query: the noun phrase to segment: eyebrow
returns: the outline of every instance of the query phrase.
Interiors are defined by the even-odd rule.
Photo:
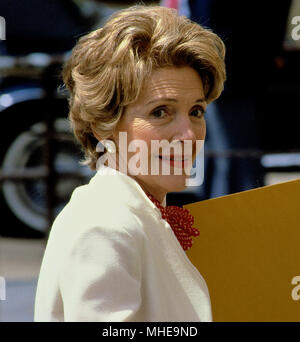
[[[159,98],[151,100],[145,104],[148,105],[153,103],[162,101],[175,102],[176,102],[177,104],[178,100],[174,98],[164,97],[163,98]],[[195,103],[204,103],[207,101],[203,98],[200,98],[195,101]]]

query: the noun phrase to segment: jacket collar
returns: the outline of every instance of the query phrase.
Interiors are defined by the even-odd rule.
[[[127,202],[130,198],[131,205],[135,207],[140,207],[145,209],[144,205],[146,204],[145,202],[161,216],[159,209],[156,206],[148,197],[142,188],[136,180],[128,175],[120,171],[104,165],[101,165],[98,169],[95,176],[91,179],[91,183],[96,183],[101,182],[101,188],[106,187],[106,191],[113,191],[115,189],[121,200],[122,196]],[[166,195],[164,199],[161,204],[164,208],[166,205]],[[142,202],[138,202],[139,199]],[[131,193],[134,192],[134,195]]]

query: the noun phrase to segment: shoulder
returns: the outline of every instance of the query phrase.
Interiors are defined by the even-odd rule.
[[[149,221],[159,217],[158,211],[154,204],[149,200],[135,181],[126,175],[118,173],[114,174],[107,174],[100,172],[95,175],[88,184],[75,189],[69,202],[56,219],[50,233],[50,237],[54,237],[61,240],[72,239],[76,237],[88,238],[89,236],[93,239],[95,234],[107,237],[132,238],[136,240],[142,239],[145,225],[147,225]]]
[[[109,197],[105,198],[101,192],[95,191],[95,186],[90,184],[77,188],[73,193],[72,198],[56,219],[51,229],[45,253],[44,264],[52,269],[54,265],[56,270],[61,276],[71,267],[78,269],[96,267],[107,265],[116,265],[126,261],[126,268],[130,270],[134,270],[142,252],[144,237],[143,221],[131,209],[125,202],[125,204],[118,198],[114,199]]]

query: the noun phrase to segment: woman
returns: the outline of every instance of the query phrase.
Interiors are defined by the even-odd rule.
[[[70,201],[56,219],[51,230],[40,273],[36,297],[35,321],[212,321],[209,295],[205,281],[186,256],[185,250],[191,247],[192,237],[199,233],[186,209],[165,207],[167,192],[184,190],[188,175],[181,170],[195,160],[197,143],[205,139],[205,125],[204,114],[206,105],[220,95],[225,78],[223,43],[215,34],[178,15],[176,11],[161,7],[135,6],[116,13],[107,22],[104,27],[81,38],[73,50],[72,54],[63,71],[64,81],[70,92],[70,117],[76,137],[83,146],[86,156],[85,163],[97,171],[90,183],[75,190]],[[163,149],[153,149],[152,143],[162,140],[175,144],[170,152]],[[191,148],[188,154],[181,148],[188,141]],[[150,163],[158,165],[158,172],[149,169]],[[105,155],[100,152],[102,146],[106,146]],[[136,143],[137,149],[132,148],[131,142]],[[165,164],[170,172],[163,172]],[[115,146],[108,146],[109,140]]]

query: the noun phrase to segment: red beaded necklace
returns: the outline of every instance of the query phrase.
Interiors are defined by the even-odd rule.
[[[192,247],[192,237],[197,237],[200,233],[198,229],[191,226],[194,224],[194,217],[190,214],[188,209],[176,206],[169,206],[163,207],[158,200],[153,197],[150,193],[146,193],[150,200],[161,210],[162,218],[166,220],[169,224],[182,247],[185,251]]]

